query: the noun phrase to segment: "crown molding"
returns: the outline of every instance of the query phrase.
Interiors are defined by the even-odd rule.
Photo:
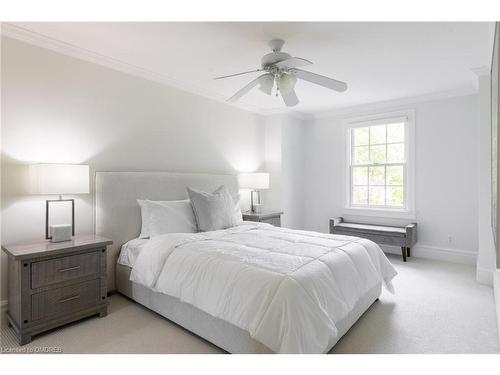
[[[0,22],[0,35],[15,39],[26,43],[98,65],[127,74],[145,79],[213,100],[231,107],[254,113],[263,116],[284,115],[304,121],[312,121],[316,118],[332,117],[366,110],[367,111],[386,106],[397,106],[442,99],[458,96],[463,96],[477,93],[477,87],[433,93],[418,96],[379,102],[368,103],[360,105],[311,112],[309,113],[292,110],[286,107],[282,108],[264,109],[251,104],[240,99],[237,103],[230,103],[226,101],[226,96],[201,87],[177,80],[171,77],[116,59],[49,37],[7,22]],[[486,66],[470,70],[476,74],[485,74]]]
[[[477,94],[477,88],[473,86],[471,87],[425,94],[417,96],[385,101],[368,103],[355,106],[338,108],[317,113],[313,115],[315,119],[319,119],[331,117],[343,116],[363,112],[367,112],[377,110],[385,110],[389,108],[399,107],[411,105],[424,102],[440,100],[456,97],[472,95]]]
[[[154,82],[163,84],[183,91],[217,101],[229,106],[265,116],[277,112],[283,113],[288,112],[287,109],[273,109],[269,110],[258,107],[241,100],[236,103],[227,103],[226,96],[201,87],[177,80],[165,75],[116,59],[58,40],[10,23],[2,22],[0,25],[0,35],[8,37],[62,54],[102,66],[124,73],[146,79]]]
[[[97,53],[29,30],[10,23],[4,22],[0,24],[0,35],[8,37],[62,54],[102,66],[131,75],[140,77],[148,80],[166,85],[189,93],[201,96],[217,101],[229,106],[265,116],[269,116],[279,114],[286,115],[303,120],[310,120],[313,115],[297,111],[293,111],[287,108],[264,109],[248,103],[241,99],[236,103],[228,103],[225,95],[213,92],[194,85],[189,84],[138,66],[131,64]]]

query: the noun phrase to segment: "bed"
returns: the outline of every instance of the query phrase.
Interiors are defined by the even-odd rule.
[[[390,289],[390,283],[396,272],[378,246],[371,241],[359,238],[277,228],[264,223],[246,223],[226,230],[191,234],[175,234],[156,237],[150,240],[136,240],[140,230],[140,211],[136,199],[165,200],[186,199],[186,185],[209,192],[221,185],[226,185],[235,197],[238,192],[236,177],[231,175],[212,175],[159,172],[97,172],[95,178],[96,233],[113,239],[114,243],[108,253],[108,288],[119,292],[230,353],[327,353],[380,295],[383,283]],[[127,243],[121,255],[120,248]]]

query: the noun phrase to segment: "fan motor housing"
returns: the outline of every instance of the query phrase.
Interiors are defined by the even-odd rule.
[[[265,68],[284,60],[288,59],[292,57],[290,54],[282,52],[273,52],[268,54],[267,54],[262,57],[261,62],[262,68],[266,69]]]

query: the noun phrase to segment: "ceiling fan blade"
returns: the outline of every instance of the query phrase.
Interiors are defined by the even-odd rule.
[[[233,102],[237,100],[248,92],[253,88],[259,84],[259,81],[261,77],[265,76],[266,75],[261,75],[250,82],[245,86],[234,94],[233,96],[228,99],[227,98],[227,102]]]
[[[311,72],[298,69],[293,69],[292,73],[293,72],[297,77],[315,84],[334,90],[340,92],[347,91],[347,83],[340,81],[324,76]]]
[[[239,73],[224,76],[216,77],[215,76],[214,80],[225,79],[223,78],[228,78],[232,77],[246,74],[251,73],[263,71],[262,69],[257,69],[255,70],[247,71]]]
[[[299,102],[299,100],[295,92],[295,90],[291,90],[286,96],[284,95],[282,95],[282,97],[287,107],[292,107],[298,104]]]
[[[285,60],[279,62],[275,64],[276,66],[286,68],[295,68],[312,64],[312,62],[308,60],[301,58],[296,57],[292,57]]]

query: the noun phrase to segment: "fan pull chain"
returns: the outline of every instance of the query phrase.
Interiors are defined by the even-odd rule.
[[[279,95],[278,96],[280,89],[280,80],[278,74],[275,74],[276,88],[277,86],[276,95],[274,96],[278,97]]]

